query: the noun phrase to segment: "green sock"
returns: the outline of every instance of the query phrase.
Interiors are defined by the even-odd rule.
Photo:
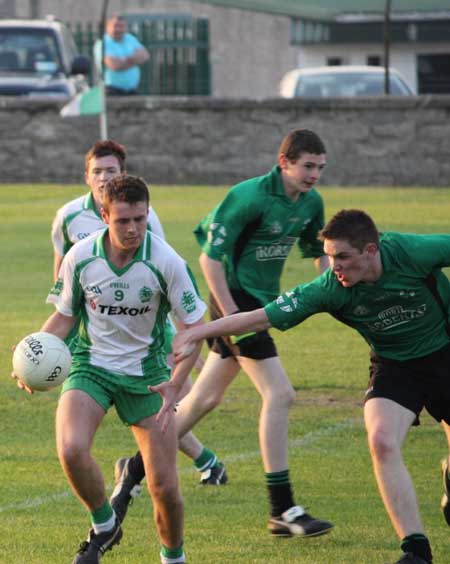
[[[267,486],[275,486],[287,484],[290,482],[289,475],[289,470],[285,470],[285,471],[266,473],[265,474]]]
[[[198,458],[194,460],[194,464],[197,470],[201,472],[209,468],[214,467],[217,463],[217,458],[213,451],[209,450],[208,448],[204,447],[201,454]]]
[[[160,553],[162,557],[169,559],[177,559],[181,558],[184,554],[183,547],[183,543],[177,548],[173,549],[169,548],[162,544],[161,545],[161,551]]]
[[[93,524],[99,524],[104,523],[111,519],[113,515],[113,511],[109,501],[106,501],[101,507],[91,512],[91,520]]]
[[[279,472],[265,473],[267,487],[269,496],[270,512],[272,516],[279,516],[287,510],[295,505],[294,499],[289,477],[289,470],[288,469]]]

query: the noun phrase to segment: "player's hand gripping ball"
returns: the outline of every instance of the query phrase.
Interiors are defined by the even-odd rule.
[[[71,354],[69,349],[65,343],[58,337],[50,333],[44,332],[35,332],[23,338],[16,347],[13,356],[13,369],[16,375],[29,387],[37,391],[45,391],[58,386],[66,379],[70,371],[71,363]]]

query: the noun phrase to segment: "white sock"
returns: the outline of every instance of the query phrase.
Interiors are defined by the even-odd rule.
[[[107,521],[103,523],[92,523],[92,527],[94,530],[95,534],[98,534],[103,533],[109,531],[114,527],[116,520],[116,515],[113,510],[113,514],[111,518]]]

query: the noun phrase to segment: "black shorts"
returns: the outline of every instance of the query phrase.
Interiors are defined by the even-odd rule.
[[[397,361],[380,357],[373,353],[371,355],[369,386],[366,392],[365,401],[375,397],[387,398],[414,412],[417,416],[414,424],[418,426],[420,413],[425,406],[429,414],[438,421],[444,420],[450,424],[450,344],[443,348],[426,356],[406,361]]]
[[[278,356],[275,344],[267,329],[244,338],[234,345],[228,336],[224,338],[220,337],[207,340],[209,348],[220,355],[222,359],[236,356],[241,356],[251,358],[257,360],[261,360]],[[263,307],[260,301],[244,291],[230,290],[232,296],[240,311],[251,311]],[[223,316],[215,300],[211,294],[209,304],[211,321],[222,317]]]

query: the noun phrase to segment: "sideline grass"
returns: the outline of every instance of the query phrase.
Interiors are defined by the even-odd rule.
[[[319,315],[287,333],[274,333],[283,362],[299,395],[290,415],[290,470],[298,502],[307,505],[313,514],[333,521],[337,528],[329,535],[312,539],[271,539],[266,531],[267,503],[257,437],[258,395],[243,374],[236,379],[220,407],[197,426],[198,436],[226,462],[231,482],[224,488],[200,488],[190,463],[180,454],[180,472],[186,505],[186,549],[189,563],[328,564],[378,564],[395,561],[399,554],[398,543],[378,495],[371,470],[362,421],[362,398],[367,378],[367,347],[360,337],[326,315]],[[19,392],[9,379],[11,358],[10,347],[28,332],[37,329],[52,309],[43,303],[51,282],[52,254],[49,238],[50,223],[58,206],[85,191],[82,186],[0,186],[2,265],[0,335],[1,359],[0,401],[2,405],[0,451],[0,564],[69,564],[88,527],[88,517],[68,488],[55,455],[53,421],[58,391],[29,397]],[[328,218],[341,207],[360,207],[371,213],[381,229],[420,232],[449,232],[450,194],[445,189],[322,188]],[[438,462],[445,452],[444,434],[429,416],[424,415],[421,427],[410,432],[404,454],[417,488],[423,519],[434,549],[436,564],[450,562],[449,532],[438,509],[441,490]],[[152,187],[152,202],[163,223],[168,240],[192,266],[203,295],[207,292],[197,264],[198,249],[190,232],[199,218],[217,203],[226,191],[222,187]],[[129,511],[122,545],[101,559],[106,564],[130,564],[159,563],[158,552],[148,495],[144,493]],[[118,456],[135,452],[131,434],[111,411],[98,434],[94,450],[110,488],[112,484],[112,465]],[[310,261],[300,261],[294,249],[286,266],[281,288],[286,289],[315,275]]]

